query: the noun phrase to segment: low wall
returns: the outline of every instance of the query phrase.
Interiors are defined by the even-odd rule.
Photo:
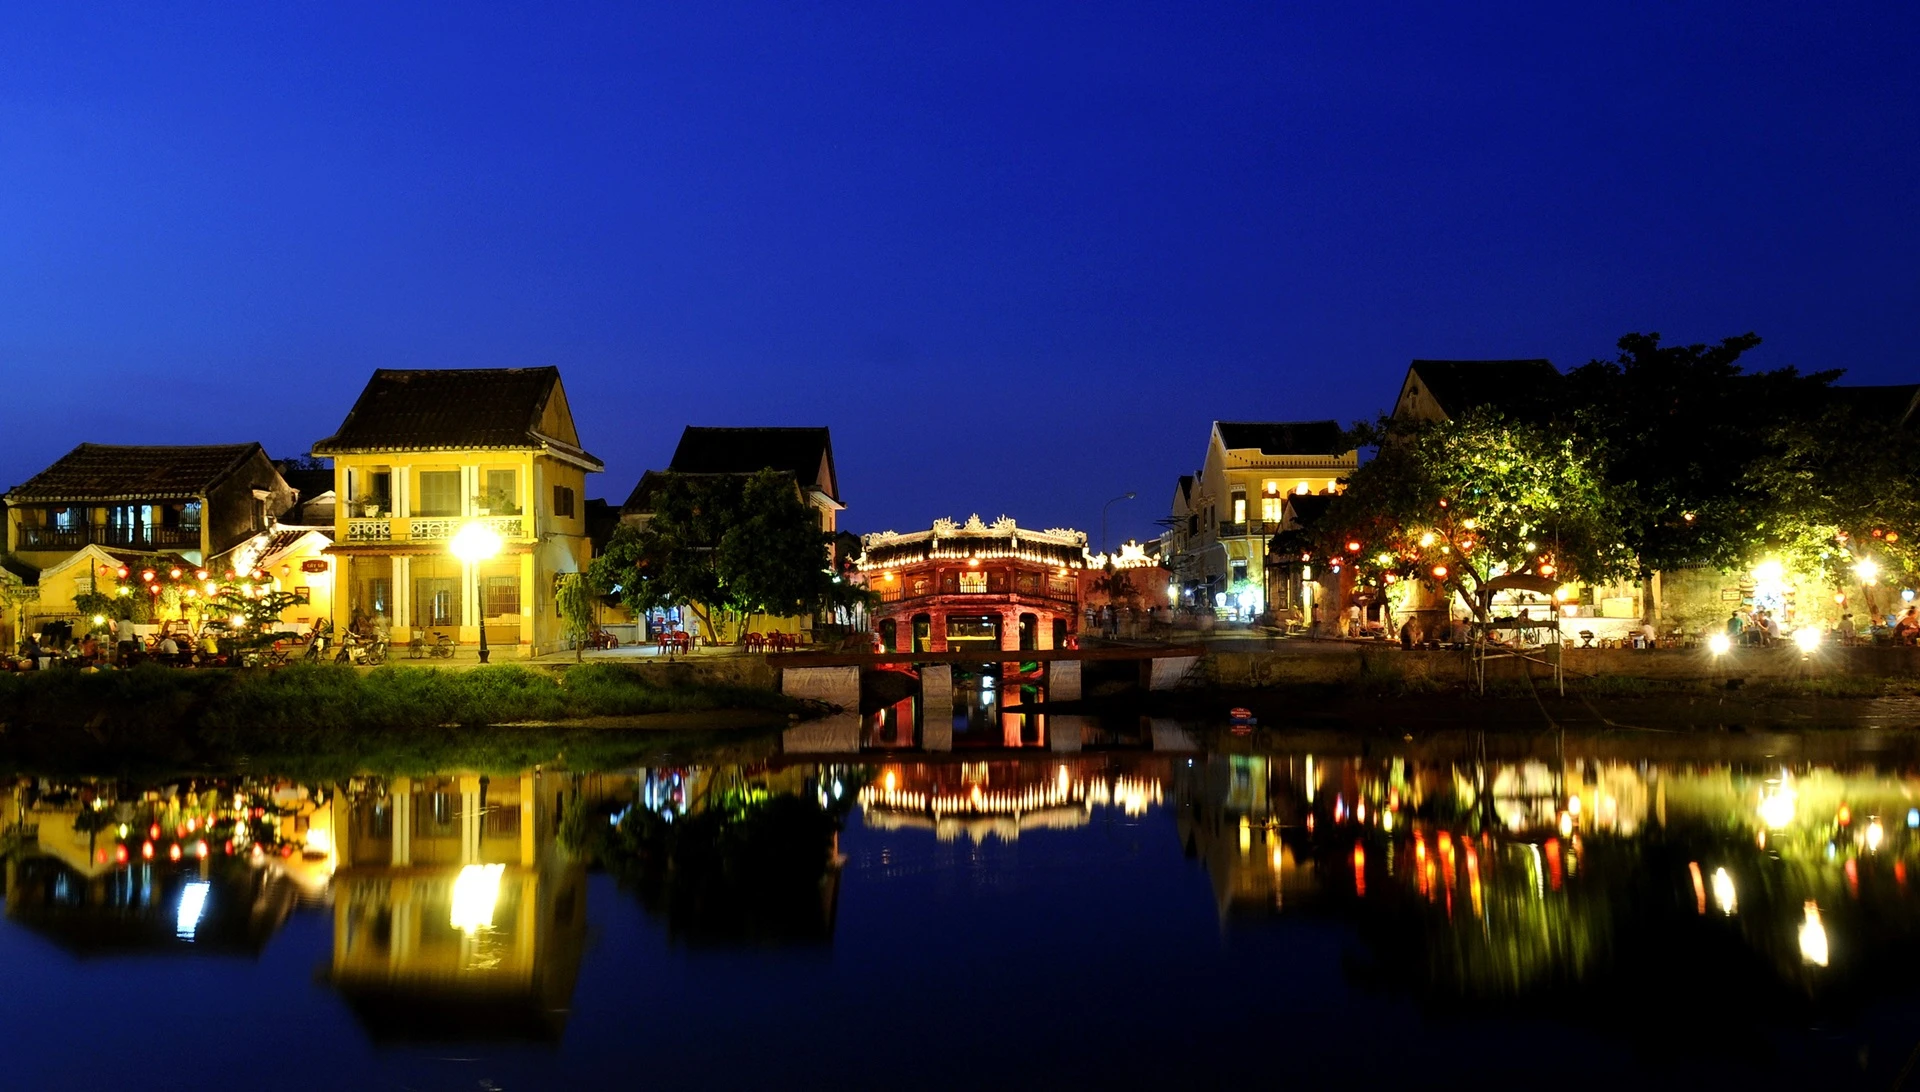
[[[1891,647],[1826,647],[1807,657],[1789,643],[1769,648],[1738,648],[1718,657],[1705,650],[1574,649],[1563,653],[1567,677],[1606,676],[1675,681],[1798,679],[1827,675],[1898,677],[1920,675],[1920,649]],[[1464,684],[1472,678],[1471,657],[1464,651],[1404,650],[1388,644],[1328,644],[1306,648],[1210,652],[1201,663],[1204,679],[1213,686],[1234,687],[1377,681],[1430,681],[1441,684]],[[1489,661],[1488,680],[1549,677],[1550,667],[1517,659]]]

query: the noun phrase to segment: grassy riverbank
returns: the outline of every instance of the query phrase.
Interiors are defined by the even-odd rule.
[[[771,729],[784,724],[802,706],[768,690],[690,681],[661,682],[617,665],[585,665],[548,673],[506,664],[458,671],[392,666],[366,671],[332,664],[302,665],[265,672],[180,671],[148,666],[125,672],[51,672],[0,676],[0,763],[23,769],[223,766],[241,762],[277,769],[345,775],[362,770],[405,771],[448,767],[508,769],[568,758],[594,765],[617,764],[670,751],[712,728]]]

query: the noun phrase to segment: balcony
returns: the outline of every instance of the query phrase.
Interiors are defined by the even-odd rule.
[[[408,539],[415,541],[437,541],[450,539],[470,520],[460,517],[415,517],[408,520]],[[476,517],[477,521],[485,524],[504,539],[512,540],[522,538],[522,516],[489,516]]]
[[[1224,539],[1251,536],[1267,538],[1279,533],[1283,528],[1283,524],[1279,522],[1251,521],[1253,522],[1223,522],[1218,525],[1217,537]]]
[[[94,526],[64,529],[48,526],[24,526],[19,527],[19,550],[43,550],[80,549],[90,544],[113,549],[148,550],[175,549],[197,550],[201,547],[199,528],[137,527]]]

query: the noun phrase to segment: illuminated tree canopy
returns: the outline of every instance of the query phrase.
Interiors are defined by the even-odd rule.
[[[1508,573],[1531,573],[1562,581],[1611,579],[1626,571],[1631,556],[1619,545],[1618,506],[1598,471],[1598,460],[1578,439],[1484,409],[1455,419],[1429,424],[1380,423],[1361,432],[1358,441],[1377,445],[1380,454],[1356,472],[1323,521],[1330,532],[1319,544],[1325,553],[1355,567],[1361,581],[1387,583],[1414,579],[1461,593],[1476,616],[1485,616],[1487,580]]]

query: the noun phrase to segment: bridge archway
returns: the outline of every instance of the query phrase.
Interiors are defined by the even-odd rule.
[[[932,651],[932,622],[930,614],[920,613],[912,616],[911,622],[912,636],[912,652],[923,652]]]
[[[1018,620],[1018,650],[1035,650],[1038,646],[1038,637],[1039,623],[1038,616],[1034,613],[1020,613]]]
[[[882,651],[889,652],[899,651],[897,640],[897,625],[894,619],[884,619],[879,622],[877,629],[877,635]]]

